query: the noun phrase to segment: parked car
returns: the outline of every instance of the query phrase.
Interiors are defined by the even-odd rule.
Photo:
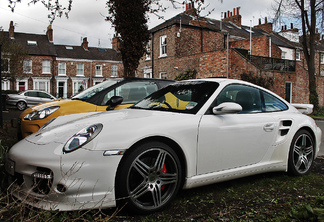
[[[126,207],[137,213],[149,213],[163,209],[169,204],[181,188],[186,189],[251,175],[275,171],[287,171],[294,175],[303,175],[308,173],[319,151],[321,140],[321,131],[313,119],[301,113],[293,106],[270,91],[244,81],[225,79],[204,79],[178,82],[168,86],[152,94],[129,108],[109,112],[77,114],[59,117],[36,133],[19,142],[9,150],[6,168],[11,177],[14,196],[33,206],[50,210],[73,210],[122,206],[127,202]],[[310,113],[310,105],[304,105]]]
[[[20,92],[17,94],[8,94],[6,100],[7,104],[10,105],[16,106],[18,110],[24,110],[28,107],[29,107],[42,103],[54,100],[58,99],[57,98],[46,92],[42,91],[31,90],[27,90],[27,91]]]
[[[70,99],[62,99],[38,105],[25,110],[20,116],[19,119],[20,125],[18,135],[19,139],[23,138],[35,132],[47,122],[53,118],[63,115],[87,112],[91,112],[106,111],[109,103],[110,104],[109,109],[119,109],[128,107],[147,96],[153,92],[175,81],[171,80],[156,79],[140,78],[111,78],[101,83],[91,87],[74,96]],[[121,96],[123,100],[116,101],[112,100],[113,96]]]

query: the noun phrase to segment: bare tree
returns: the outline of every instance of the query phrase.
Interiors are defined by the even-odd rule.
[[[324,18],[323,19],[324,11],[324,0],[276,0],[276,14],[275,19],[278,20],[288,16],[291,18],[299,18],[301,23],[301,29],[302,35],[301,42],[308,69],[309,83],[309,102],[314,104],[315,110],[318,109],[319,103],[318,96],[316,88],[315,63],[315,42],[316,28],[317,24],[323,24]]]

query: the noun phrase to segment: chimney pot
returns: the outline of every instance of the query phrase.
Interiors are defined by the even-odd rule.
[[[88,44],[87,37],[83,38],[83,41],[81,46],[87,51],[88,51]]]
[[[267,17],[265,17],[265,24],[269,23],[267,21]]]
[[[259,18],[259,25],[261,25],[261,18]]]
[[[293,23],[291,23],[291,29],[293,29]]]
[[[53,42],[53,30],[51,25],[50,24],[47,28],[47,30],[46,34],[48,38],[51,43]]]
[[[14,28],[13,21],[10,21],[9,32],[9,37],[10,39],[14,39]]]
[[[235,8],[237,9],[237,15],[239,15],[239,9],[240,7]]]
[[[237,15],[236,14],[236,10],[237,9],[233,8],[233,16]]]

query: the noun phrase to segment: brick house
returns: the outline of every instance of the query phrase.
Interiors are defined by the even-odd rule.
[[[28,54],[28,58],[24,60],[22,72],[13,82],[2,80],[2,90],[23,90],[34,89],[48,92],[57,97],[67,98],[72,96],[80,91],[111,77],[119,77],[122,70],[122,63],[120,53],[115,49],[88,47],[87,37],[83,39],[83,43],[79,46],[55,45],[53,42],[53,29],[49,26],[45,35],[22,33],[15,33],[12,21],[9,28],[9,32],[3,32],[4,35],[22,45],[24,49]],[[3,55],[4,64],[8,65],[11,61],[6,61],[5,55]],[[5,68],[4,72],[10,72],[10,70]]]
[[[197,78],[220,77],[240,79],[243,72],[272,78],[274,82],[272,90],[290,102],[297,103],[308,103],[308,76],[306,63],[303,57],[302,48],[299,42],[298,30],[293,28],[289,29],[284,27],[280,33],[273,32],[271,23],[265,19],[263,25],[259,19],[259,24],[253,27],[242,25],[238,8],[224,13],[224,19],[218,20],[207,18],[197,17],[193,8],[188,4],[185,12],[181,13],[159,25],[151,29],[151,39],[148,45],[148,54],[142,58],[138,69],[137,76],[142,77],[164,78],[173,79],[179,74],[189,69],[197,70]],[[324,47],[318,38],[316,57],[316,68],[320,106],[324,104],[324,51]]]

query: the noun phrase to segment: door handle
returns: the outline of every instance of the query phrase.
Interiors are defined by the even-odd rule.
[[[274,123],[269,123],[265,124],[263,128],[264,130],[264,131],[268,132],[272,132],[273,131],[275,127]]]

